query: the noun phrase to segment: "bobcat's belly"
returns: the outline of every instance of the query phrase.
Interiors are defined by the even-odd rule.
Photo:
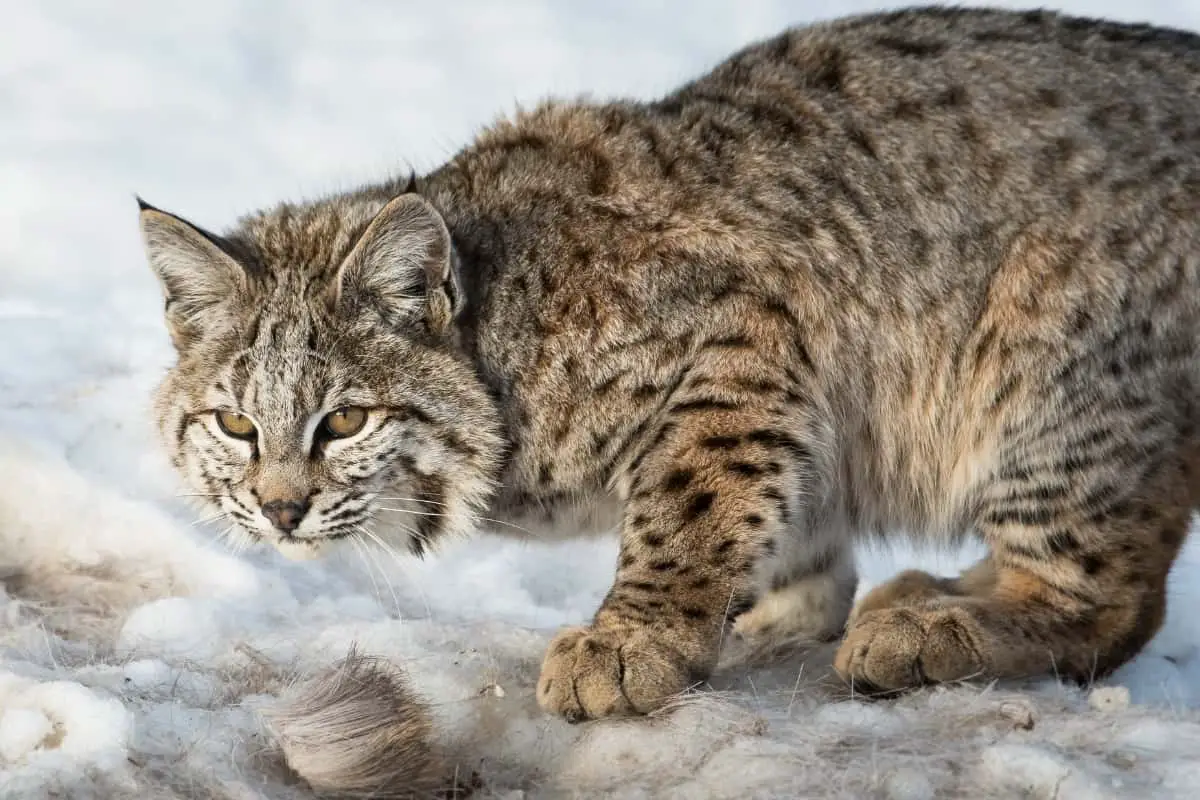
[[[973,527],[980,495],[991,482],[1005,446],[1005,425],[1014,415],[997,413],[991,408],[996,382],[976,377],[963,381],[948,379],[931,381],[933,387],[891,386],[863,406],[857,419],[840,432],[836,474],[829,476],[829,501],[852,531],[875,537],[897,534],[934,542],[957,541]]]

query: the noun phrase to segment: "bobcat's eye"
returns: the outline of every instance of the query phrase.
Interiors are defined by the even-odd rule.
[[[323,426],[328,435],[334,438],[345,438],[355,435],[365,426],[368,415],[366,409],[359,407],[350,406],[340,408],[326,415],[323,421]]]
[[[224,433],[234,438],[249,440],[255,439],[256,429],[254,423],[245,415],[236,412],[220,410],[214,413],[219,427]]]

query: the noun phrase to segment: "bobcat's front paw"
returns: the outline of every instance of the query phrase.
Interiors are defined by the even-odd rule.
[[[549,646],[542,668],[537,691],[538,702],[544,710],[561,715],[571,722],[610,716],[644,714],[661,707],[668,699],[691,686],[691,673],[683,655],[645,628],[619,629],[576,627],[562,630]]]

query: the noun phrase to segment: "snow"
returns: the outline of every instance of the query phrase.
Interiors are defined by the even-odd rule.
[[[89,769],[109,772],[120,769],[126,759],[132,715],[117,697],[93,691],[75,681],[40,681],[22,678],[13,674],[0,675],[0,702],[4,710],[0,720],[0,755],[6,767],[4,789],[6,793],[19,790],[30,796],[61,772]]]
[[[871,8],[858,0],[798,5],[782,2],[439,3],[214,0],[203,4],[130,0],[119,6],[64,0],[9,7],[0,35],[0,454],[0,797],[312,797],[286,769],[260,714],[300,679],[341,659],[353,645],[401,664],[432,714],[441,746],[458,757],[462,776],[476,771],[485,797],[615,793],[628,797],[875,796],[1190,797],[1200,777],[1200,546],[1194,536],[1172,575],[1169,619],[1144,654],[1091,694],[1047,680],[1012,686],[943,687],[884,702],[842,697],[827,681],[828,651],[749,669],[732,663],[707,692],[649,720],[571,726],[538,712],[531,696],[543,648],[557,626],[586,620],[604,594],[616,554],[612,540],[528,544],[484,535],[423,562],[352,547],[326,561],[295,564],[268,552],[230,553],[189,506],[151,435],[148,392],[170,358],[158,294],[137,242],[134,193],[216,228],[255,206],[340,189],[399,170],[432,167],[498,114],[550,94],[653,95],[699,72],[736,47],[792,23]],[[1200,28],[1200,2],[1067,2],[1068,10]],[[862,552],[863,589],[910,565],[951,573],[973,553]]]

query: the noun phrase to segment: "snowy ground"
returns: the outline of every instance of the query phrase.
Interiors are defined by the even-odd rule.
[[[520,3],[236,2],[56,2],[6,6],[0,42],[0,527],[0,797],[308,797],[307,789],[283,770],[256,713],[293,679],[342,657],[351,644],[400,660],[435,712],[446,746],[464,775],[477,771],[486,796],[555,796],[609,792],[623,796],[976,797],[1192,797],[1200,775],[1200,545],[1195,537],[1174,575],[1169,623],[1145,654],[1107,684],[1128,687],[1090,695],[1045,682],[1030,686],[930,690],[894,703],[847,701],[827,685],[828,652],[757,669],[732,668],[713,682],[723,691],[657,720],[572,727],[537,713],[530,694],[542,648],[555,627],[587,618],[605,590],[616,550],[611,540],[547,546],[480,537],[423,563],[352,549],[333,561],[296,566],[267,553],[235,555],[221,550],[187,507],[150,435],[147,393],[169,357],[157,292],[137,244],[133,192],[216,228],[256,205],[341,188],[403,167],[431,168],[497,113],[550,94],[653,95],[690,76],[738,45],[794,22],[870,8],[863,2]],[[1069,10],[1143,18],[1200,30],[1200,2],[1070,2]],[[868,586],[908,563],[949,570],[967,554],[862,554]]]

